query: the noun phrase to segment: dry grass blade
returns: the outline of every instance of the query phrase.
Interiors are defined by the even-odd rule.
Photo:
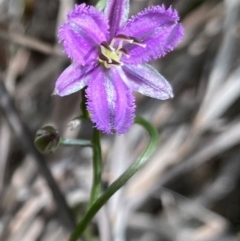
[[[202,103],[199,113],[200,116],[204,116],[204,114],[208,109],[209,101],[216,99],[215,94],[221,86],[225,80],[231,68],[234,55],[234,51],[237,46],[236,28],[239,18],[238,19],[240,8],[240,4],[238,0],[226,0],[225,5],[226,15],[224,27],[224,39],[221,47],[216,57],[214,65],[210,75],[209,80],[208,86],[205,97]]]
[[[55,47],[41,41],[37,39],[23,35],[15,33],[10,32],[6,32],[2,30],[0,30],[0,39],[4,39],[5,41],[9,41],[16,44],[27,48],[31,50],[35,50],[45,54],[61,56],[65,56],[64,55],[60,47]]]

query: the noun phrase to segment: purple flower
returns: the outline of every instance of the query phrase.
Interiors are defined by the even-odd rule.
[[[91,115],[91,119],[99,130],[108,133],[116,132],[121,134],[127,132],[134,120],[135,100],[132,92],[136,91],[151,97],[163,100],[173,97],[172,89],[169,83],[156,70],[146,63],[165,55],[167,52],[172,51],[181,39],[183,35],[183,30],[182,25],[178,23],[179,17],[176,11],[171,8],[166,9],[164,6],[153,6],[144,10],[128,20],[129,4],[129,0],[108,0],[104,13],[99,11],[95,8],[84,4],[76,5],[73,11],[68,14],[66,23],[59,28],[59,38],[63,45],[65,51],[68,56],[73,62],[60,76],[56,82],[54,93],[61,96],[65,96],[73,93],[81,89],[87,85],[86,93],[87,99],[87,108]]]

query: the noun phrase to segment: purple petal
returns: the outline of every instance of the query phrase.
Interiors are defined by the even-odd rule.
[[[138,14],[128,21],[125,27],[117,33],[137,38],[141,43],[146,45],[145,48],[137,45],[129,44],[123,47],[129,52],[130,58],[123,57],[123,61],[130,64],[134,64],[145,63],[158,58],[165,55],[167,52],[172,51],[175,46],[179,43],[182,38],[183,34],[183,29],[182,25],[178,23],[179,17],[176,10],[174,10],[171,8],[165,9],[165,6],[154,6],[146,9]]]
[[[127,20],[129,12],[129,0],[108,0],[104,12],[107,19],[109,19],[110,33],[110,38],[114,37],[119,29],[124,26]]]
[[[137,65],[124,65],[122,68],[127,78],[124,79],[124,80],[130,88],[134,91],[136,91],[143,94],[144,95],[163,100],[168,99],[173,97],[173,94],[172,89],[170,85],[164,77],[157,72],[154,68],[149,65],[145,64],[141,64]]]
[[[80,5],[76,5],[73,11],[68,14],[66,23],[62,25],[59,29],[59,39],[63,44],[64,50],[68,56],[70,58],[82,65],[90,64],[92,62],[96,61],[98,56],[98,47],[101,42],[108,40],[108,28],[109,28],[107,20],[104,16],[102,12],[100,12],[94,7],[82,4]]]
[[[88,84],[88,87],[86,91],[88,100],[87,106],[88,110],[91,114],[91,120],[95,123],[97,128],[102,131],[106,133],[111,133],[115,130],[117,133],[121,134],[127,132],[130,127],[133,123],[134,117],[134,108],[135,110],[134,98],[131,91],[125,84],[118,73],[118,68],[113,67],[107,70],[99,67],[98,71],[95,71],[91,79]]]
[[[78,64],[74,63],[67,67],[62,73],[57,80],[55,85],[55,89],[53,93],[60,96],[64,96],[69,95],[75,92],[76,92],[86,86],[86,84],[91,76],[92,71],[94,67],[92,66],[81,66]]]

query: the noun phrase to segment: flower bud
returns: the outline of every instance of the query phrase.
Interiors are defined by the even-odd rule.
[[[47,153],[54,152],[58,147],[60,141],[60,137],[58,131],[56,130],[51,126],[45,126],[38,130],[35,137],[34,143],[36,147],[40,152],[45,154]]]

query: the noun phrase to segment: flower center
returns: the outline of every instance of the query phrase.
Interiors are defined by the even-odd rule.
[[[106,42],[101,42],[100,47],[99,62],[105,66],[103,67],[109,68],[113,66],[122,66],[123,64],[121,60],[122,55],[125,55],[128,59],[130,56],[125,48],[123,48],[123,44],[131,44],[140,45],[141,47],[145,47],[146,45],[140,42],[140,41],[133,37],[129,37],[122,34],[119,34],[113,38],[110,44]]]

